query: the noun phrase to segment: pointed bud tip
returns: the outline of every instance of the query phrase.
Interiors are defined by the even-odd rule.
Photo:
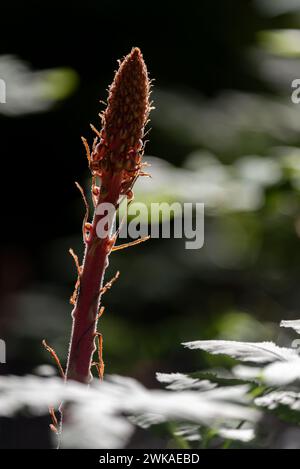
[[[133,47],[129,55],[133,58],[137,58],[141,59],[143,57],[140,48],[136,47]]]
[[[136,47],[133,47],[130,53],[124,57],[123,62],[122,60],[123,65],[128,66],[132,66],[137,67],[143,69],[145,69],[144,71],[146,71],[146,66],[144,61],[142,52],[141,52],[140,48]]]

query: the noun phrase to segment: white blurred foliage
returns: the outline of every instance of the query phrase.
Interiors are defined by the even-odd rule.
[[[191,349],[197,349],[204,350],[213,354],[225,354],[241,361],[251,362],[262,366],[249,366],[241,365],[235,366],[232,370],[233,376],[246,382],[251,382],[268,386],[282,388],[277,390],[269,392],[268,390],[262,395],[254,399],[254,404],[258,407],[264,407],[270,410],[275,410],[280,406],[284,406],[296,412],[300,412],[300,392],[296,392],[300,384],[300,358],[296,349],[279,347],[271,342],[265,342],[257,343],[214,340],[208,341],[196,341],[182,344]],[[280,326],[294,329],[298,333],[300,333],[300,320],[281,321]],[[245,442],[249,436],[249,442],[253,437],[251,436],[252,430],[250,427],[248,434],[245,428]],[[219,428],[219,435],[226,435],[234,434],[234,430],[230,429],[228,432],[222,433]]]
[[[290,348],[280,347],[272,342],[244,342],[217,340],[210,340],[206,341],[195,341],[182,344],[191,349],[198,349],[206,351],[214,355],[224,354],[244,362],[259,364],[269,363],[266,366],[258,367],[239,365],[233,368],[233,373],[236,378],[248,381],[257,381],[273,386],[283,386],[300,381],[300,358],[296,348]],[[293,321],[281,321],[281,327],[289,327],[299,332],[299,320]]]
[[[266,409],[276,412],[280,408],[280,416],[293,424],[299,422],[300,402],[300,358],[296,348],[288,348],[280,347],[272,342],[242,342],[218,340],[211,340],[207,341],[195,341],[182,344],[191,349],[199,349],[214,354],[225,354],[240,361],[253,363],[257,366],[243,365],[237,365],[231,370],[233,374],[229,379],[233,377],[248,384],[251,389],[248,394],[252,400],[252,405],[259,409]],[[236,428],[218,428],[216,434],[225,438],[249,442],[255,437],[253,428],[248,425]],[[290,427],[289,429],[280,435],[279,442],[280,447],[298,448],[298,444],[293,441],[288,443],[287,435],[297,430]],[[281,321],[280,327],[290,328],[300,334],[300,320]],[[176,374],[163,376],[162,381],[171,383],[176,380]]]
[[[166,389],[174,390],[177,391],[185,389],[194,389],[207,390],[215,388],[217,384],[212,383],[208,380],[202,380],[195,378],[193,378],[185,374],[179,373],[161,373],[157,372],[156,375],[157,380],[163,384],[167,384]]]
[[[218,435],[224,438],[224,439],[237,440],[244,442],[248,442],[254,439],[255,435],[253,428],[242,428],[236,429],[220,428],[218,431]]]
[[[12,116],[45,111],[52,107],[56,101],[68,95],[76,87],[78,79],[76,73],[72,69],[64,68],[51,69],[40,71],[35,71],[31,70],[27,63],[12,55],[4,55],[0,57],[0,79],[4,81],[6,85],[6,96],[5,103],[0,104],[0,113],[7,115]]]
[[[254,439],[255,437],[255,433],[253,428],[229,428],[223,427],[225,428],[219,428],[215,430],[215,434],[227,440],[231,440],[240,441],[246,443]],[[182,437],[186,440],[192,442],[197,441],[201,438],[199,432],[199,427],[190,425],[188,426],[183,426],[178,429],[175,433],[177,436]]]
[[[237,211],[250,211],[259,209],[264,204],[264,187],[270,183],[270,176],[274,179],[275,163],[267,160],[264,166],[265,174],[268,170],[268,181],[262,180],[262,176],[245,177],[238,166],[229,166],[224,165],[214,157],[208,153],[195,152],[188,157],[184,168],[179,168],[161,159],[149,156],[144,157],[151,166],[148,171],[151,175],[151,182],[146,178],[139,178],[135,186],[135,193],[138,200],[145,202],[158,202],[163,200],[185,202],[201,202],[205,204],[205,208],[210,212]],[[259,158],[249,156],[248,161],[250,165],[253,157],[253,166]]]
[[[237,365],[232,370],[235,377],[239,379],[250,381],[258,381],[261,377],[261,368],[252,366]]]
[[[204,391],[188,391],[173,392],[162,390],[148,390],[133,379],[117,376],[113,376],[101,383],[95,382],[89,387],[72,381],[66,385],[58,378],[49,378],[45,379],[34,376],[17,377],[13,376],[1,376],[0,381],[0,416],[9,416],[25,408],[31,413],[40,415],[47,412],[47,406],[57,406],[63,401],[64,405],[69,404],[69,412],[68,419],[65,423],[61,445],[66,448],[117,448],[125,446],[134,430],[134,422],[138,424],[144,421],[144,426],[166,421],[190,422],[195,424],[212,426],[217,429],[221,427],[235,428],[241,420],[254,423],[258,420],[260,415],[258,411],[247,406],[247,386],[227,387]]]
[[[255,343],[247,342],[230,341],[216,340],[209,340],[205,341],[195,341],[184,343],[184,346],[191,349],[200,349],[209,352],[214,355],[223,354],[229,355],[230,357],[244,361],[256,363],[263,363],[281,360],[291,361],[297,359],[298,356],[295,350],[279,347],[272,342],[259,342]]]
[[[290,409],[298,411],[300,410],[300,393],[292,391],[273,391],[261,397],[255,398],[255,402],[258,406],[265,407],[271,410],[276,409],[280,405],[288,406]]]
[[[236,377],[245,380],[252,380],[261,381],[268,385],[275,386],[281,386],[289,384],[294,382],[300,380],[300,358],[284,361],[277,361],[268,365],[263,368],[244,367],[238,366],[233,369],[233,372]]]
[[[297,332],[299,335],[300,333],[300,320],[282,320],[280,324],[281,327],[287,328],[291,328]]]
[[[283,93],[289,98],[290,98],[292,91],[291,85],[294,79],[300,76],[300,59],[296,52],[283,55],[274,54],[261,47],[252,47],[247,54],[247,60],[250,66],[257,71],[258,76],[276,91],[279,91],[282,95]],[[287,136],[288,138],[288,131]]]
[[[173,427],[174,436],[193,442],[201,441],[201,427],[208,427],[213,435],[229,440],[234,440],[247,443],[255,437],[254,426],[260,420],[263,408],[274,410],[281,406],[285,406],[296,412],[300,411],[300,394],[297,390],[300,382],[300,359],[296,350],[292,348],[279,347],[272,342],[245,342],[214,340],[189,342],[182,344],[191,349],[199,349],[215,354],[226,354],[233,358],[255,364],[256,366],[239,365],[225,375],[203,373],[203,379],[180,373],[157,373],[157,380],[166,385],[168,390],[149,390],[132,378],[117,376],[110,376],[102,383],[95,381],[89,386],[74,382],[64,384],[62,380],[51,376],[48,369],[40,368],[39,372],[50,377],[27,376],[23,377],[9,376],[0,376],[0,416],[10,416],[18,412],[24,411],[38,415],[47,413],[48,406],[58,407],[62,402],[68,406],[68,418],[65,422],[61,442],[61,448],[120,448],[125,447],[137,426],[147,429],[152,425],[171,422]],[[281,326],[290,327],[299,333],[299,320],[282,322]],[[281,390],[263,391],[265,386],[281,386]],[[251,392],[256,384],[261,395]],[[239,378],[235,383],[233,378]]]
[[[198,425],[179,425],[177,429],[174,433],[176,436],[184,438],[187,441],[193,442],[201,440],[201,436],[199,431],[200,429]]]
[[[233,152],[245,141],[258,141],[262,136],[285,142],[292,138],[297,138],[300,112],[299,106],[295,106],[287,96],[278,97],[233,91],[224,91],[214,99],[207,100],[198,95],[187,96],[156,88],[154,95],[155,101],[159,107],[159,112],[153,113],[152,121],[167,134],[183,145],[187,141],[196,147],[205,148],[214,153]],[[250,137],[245,140],[246,135]]]
[[[268,157],[260,157],[253,155],[239,158],[235,164],[238,174],[242,179],[252,181],[266,186],[276,184],[281,178],[282,172],[278,161]]]
[[[232,164],[224,164],[208,151],[196,151],[187,156],[183,168],[176,167],[164,160],[156,157],[144,156],[150,165],[149,172],[151,176],[151,181],[147,178],[139,178],[135,187],[135,191],[137,199],[146,203],[166,201],[193,202],[191,203],[201,202],[205,204],[205,210],[211,214],[220,214],[229,212],[250,211],[259,210],[265,203],[265,189],[276,184],[288,177],[295,188],[300,189],[300,156],[299,149],[292,147],[277,146],[272,148],[273,157],[250,155],[246,155],[238,159]]]
[[[273,363],[266,367],[262,372],[262,378],[265,383],[271,385],[281,386],[292,383],[300,379],[300,358],[295,359],[286,362],[277,362]]]
[[[45,364],[37,366],[34,370],[33,369],[35,375],[37,375],[43,377],[47,377],[56,376],[56,370],[54,366],[46,364]]]

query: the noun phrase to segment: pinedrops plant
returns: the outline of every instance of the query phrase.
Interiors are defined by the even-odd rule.
[[[91,176],[91,189],[94,213],[91,222],[89,222],[89,206],[83,190],[80,185],[76,183],[83,197],[86,208],[86,212],[83,223],[83,238],[85,249],[82,265],[74,251],[70,250],[76,264],[78,276],[71,302],[74,307],[72,313],[73,322],[66,371],[64,372],[54,351],[44,342],[45,346],[59,365],[61,373],[66,381],[73,380],[84,383],[89,383],[92,377],[91,372],[92,363],[97,366],[100,378],[103,377],[104,367],[102,356],[102,336],[97,331],[97,324],[104,308],[100,307],[101,297],[106,290],[111,287],[113,281],[118,277],[118,272],[113,280],[104,285],[104,275],[109,262],[109,256],[114,250],[126,247],[131,243],[115,247],[117,232],[113,233],[112,229],[115,213],[107,219],[106,206],[114,207],[114,213],[124,197],[130,202],[133,198],[133,186],[139,175],[144,175],[142,158],[144,149],[143,136],[150,109],[150,83],[146,66],[140,48],[135,48],[121,61],[109,90],[106,108],[101,115],[101,131],[91,126],[96,135],[91,150],[85,138],[82,138],[86,150]],[[93,363],[93,356],[96,349],[96,337],[98,344],[98,362]],[[99,234],[97,228],[102,221],[105,229]],[[133,244],[142,240],[136,240]]]
[[[83,227],[83,237],[85,245],[85,251],[82,266],[75,257],[78,270],[78,278],[72,301],[74,308],[72,312],[73,322],[67,366],[65,378],[87,383],[90,381],[92,360],[95,349],[95,339],[98,335],[99,357],[98,369],[101,377],[103,376],[102,345],[102,337],[97,332],[97,323],[102,311],[100,307],[101,296],[106,289],[103,285],[104,274],[107,267],[110,254],[115,248],[117,233],[111,233],[112,220],[107,222],[107,234],[100,238],[97,233],[97,225],[106,214],[101,209],[103,204],[110,204],[117,209],[122,197],[132,200],[133,196],[132,188],[136,180],[143,172],[142,158],[144,145],[142,140],[150,109],[149,97],[150,93],[150,84],[146,67],[141,52],[138,48],[134,48],[124,59],[120,64],[109,90],[107,106],[101,116],[102,129],[99,131],[92,127],[96,134],[91,152],[85,139],[83,141],[85,145],[92,178],[91,188],[94,205],[94,213],[92,223],[88,222],[89,211],[85,196],[83,194],[87,210]],[[100,180],[100,187],[96,182]]]

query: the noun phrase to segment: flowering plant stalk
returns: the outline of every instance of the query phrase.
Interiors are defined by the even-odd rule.
[[[96,227],[103,218],[102,204],[111,204],[117,209],[121,199],[126,196],[129,201],[133,198],[132,188],[138,176],[143,174],[143,167],[142,158],[144,146],[142,140],[150,109],[149,97],[150,93],[150,84],[146,67],[141,52],[138,48],[134,48],[119,64],[119,68],[109,89],[107,106],[101,116],[102,126],[101,132],[92,127],[96,134],[91,152],[85,138],[83,140],[86,150],[92,177],[91,191],[94,204],[94,213],[92,223],[88,223],[89,210],[86,198],[81,187],[77,184],[82,193],[87,209],[83,225],[83,235],[85,246],[85,251],[82,266],[80,266],[76,255],[71,251],[77,265],[78,277],[74,292],[71,301],[74,306],[72,313],[73,321],[65,379],[89,383],[92,377],[91,370],[93,355],[96,349],[95,340],[98,336],[98,353],[99,361],[97,365],[100,377],[103,377],[104,367],[102,357],[102,337],[97,331],[97,322],[103,310],[100,306],[101,295],[111,286],[111,281],[104,287],[103,282],[105,271],[108,265],[109,256],[114,249],[117,236],[108,230],[106,236],[98,237]],[[100,187],[96,184],[99,179],[101,182]]]

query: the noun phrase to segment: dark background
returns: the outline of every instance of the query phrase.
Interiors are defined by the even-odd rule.
[[[155,371],[188,372],[225,362],[197,352],[186,352],[179,343],[189,340],[212,338],[251,340],[277,339],[279,320],[298,317],[300,254],[299,243],[299,168],[297,106],[290,101],[291,79],[300,75],[299,51],[282,52],[277,44],[260,40],[262,32],[300,26],[300,8],[289,11],[288,4],[279,12],[261,8],[253,1],[188,1],[177,3],[169,1],[151,2],[88,0],[84,2],[50,1],[4,2],[1,7],[0,55],[12,54],[28,64],[34,70],[65,68],[72,69],[76,77],[74,88],[64,99],[57,100],[46,111],[8,115],[0,110],[2,223],[0,258],[0,336],[7,343],[7,364],[0,364],[0,373],[26,374],[42,363],[52,362],[40,344],[45,337],[65,364],[71,323],[69,299],[77,275],[67,249],[72,246],[80,255],[82,251],[80,233],[84,208],[74,180],[86,185],[88,172],[80,135],[92,139],[89,122],[99,125],[98,113],[104,108],[98,101],[104,99],[119,59],[129,52],[132,46],[140,47],[154,82],[152,128],[145,153],[166,160],[179,169],[183,166],[191,153],[209,151],[229,174],[235,162],[247,155],[272,158],[286,153],[288,163],[281,163],[281,175],[274,183],[263,186],[263,203],[252,209],[208,209],[206,213],[206,239],[209,245],[197,252],[186,251],[181,240],[154,240],[111,256],[108,277],[120,269],[121,277],[104,299],[106,311],[99,326],[104,336],[104,356],[107,372],[134,376],[150,387],[156,387]],[[207,124],[212,130],[218,117],[211,112],[217,106],[223,113],[223,121],[229,127],[235,125],[235,133],[229,143],[218,132],[220,121],[216,122],[216,134],[209,138],[199,123],[199,139],[180,127],[180,104],[177,125],[167,120],[177,97],[186,105],[184,116],[191,113],[185,124],[194,123],[194,109],[207,110]],[[22,418],[17,427],[7,423],[0,432],[2,447],[47,446],[46,421],[32,423],[32,429],[24,439]],[[262,74],[259,66],[274,59],[273,74]],[[279,101],[296,114],[293,121],[279,105]],[[239,113],[252,116],[240,129]],[[259,127],[266,113],[268,118],[265,126]],[[265,100],[252,109],[250,103]],[[249,101],[235,98],[246,94]],[[291,70],[291,76],[283,75],[284,70]],[[182,191],[177,200],[185,201]],[[278,339],[284,342],[289,339],[281,335]]]

